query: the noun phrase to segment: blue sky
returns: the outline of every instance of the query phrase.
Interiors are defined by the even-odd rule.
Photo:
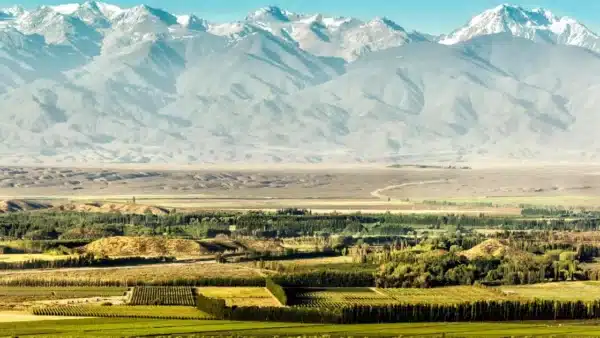
[[[408,29],[414,29],[434,34],[445,33],[464,24],[471,17],[488,8],[507,2],[506,0],[270,0],[112,0],[108,0],[104,1],[127,7],[143,3],[179,14],[188,13],[194,13],[206,19],[213,21],[230,21],[243,18],[248,11],[269,5],[276,5],[291,11],[306,13],[320,12],[333,15],[352,16],[367,19],[377,16],[386,16]],[[544,7],[559,15],[571,16],[579,20],[594,30],[600,32],[600,0],[526,0],[517,4],[527,7]],[[19,4],[28,8],[35,7],[42,4],[56,4],[74,2],[78,0],[20,0]],[[14,0],[0,0],[0,7],[9,7],[15,4]]]

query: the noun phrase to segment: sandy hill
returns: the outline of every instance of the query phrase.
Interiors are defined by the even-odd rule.
[[[491,257],[501,258],[508,257],[521,257],[530,255],[526,252],[513,248],[499,240],[495,239],[489,239],[468,250],[459,253],[471,260],[476,258]]]
[[[97,213],[111,213],[134,214],[145,214],[149,213],[155,215],[164,215],[169,214],[170,210],[159,207],[135,204],[113,203],[91,203],[81,204],[71,203],[73,204],[62,205],[56,208],[62,211],[92,212]]]
[[[49,208],[50,206],[46,204],[31,201],[21,200],[0,200],[0,213],[14,212],[23,211],[36,210]]]
[[[184,239],[172,239],[161,237],[133,237],[119,236],[100,239],[93,242],[83,247],[83,252],[92,253],[97,255],[116,256],[173,256],[178,257],[208,255],[216,253],[253,250],[254,251],[262,251],[279,252],[283,250],[282,246],[276,241],[244,240],[232,240],[224,238],[214,239],[208,239],[199,241]]]
[[[170,239],[162,237],[109,237],[92,242],[84,247],[85,252],[99,255],[114,256],[174,256],[178,257],[185,256],[197,256],[211,253],[206,248],[194,240],[176,239]]]

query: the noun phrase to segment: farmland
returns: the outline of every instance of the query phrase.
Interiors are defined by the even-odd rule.
[[[455,304],[473,301],[497,301],[518,299],[518,297],[505,295],[501,292],[495,289],[478,287],[464,286],[456,286],[454,287],[447,287],[430,289],[410,288],[401,288],[379,289],[378,291],[385,294],[399,302],[405,303],[432,304]]]
[[[189,287],[135,287],[133,289],[131,299],[129,304],[137,306],[142,305],[156,305],[171,306],[175,305],[186,306],[195,306],[195,293],[193,288]]]
[[[91,305],[89,306],[83,305],[77,306],[57,306],[41,308],[37,308],[33,310],[34,314],[43,316],[47,315],[51,316],[88,317],[106,317],[113,318],[117,317],[132,318],[176,319],[210,319],[210,316],[192,307],[182,306],[119,306],[107,305],[103,306]]]
[[[335,337],[440,337],[443,333],[447,337],[524,337],[528,336],[549,337],[592,337],[600,335],[599,323],[595,321],[569,321],[553,322],[541,321],[510,323],[422,323],[342,325],[285,323],[261,323],[253,322],[170,320],[137,319],[125,318],[91,318],[85,319],[36,322],[34,326],[29,323],[0,323],[0,333],[9,336],[34,336],[38,337],[57,336],[87,337],[110,336],[124,337],[158,335],[222,336],[255,337],[298,337],[303,336],[320,337],[324,336]]]
[[[549,283],[529,285],[507,286],[499,287],[499,290],[509,295],[512,295],[524,298],[532,298],[558,300],[573,300],[592,301],[600,299],[600,282],[594,281],[579,281],[581,282],[557,283]]]
[[[473,176],[457,171],[418,172],[415,184],[404,170],[388,172],[385,184],[377,184],[375,175],[370,175],[372,188],[363,191],[357,178],[353,198],[322,193],[330,200],[312,197],[309,188],[303,198],[291,197],[283,201],[247,197],[246,202],[231,206],[237,199],[219,198],[218,205],[231,204],[219,210],[203,210],[211,199],[199,200],[200,209],[176,210],[163,208],[161,213],[130,212],[155,202],[168,203],[169,197],[136,196],[138,201],[128,201],[129,195],[121,198],[126,207],[119,213],[92,206],[110,202],[89,201],[87,206],[55,208],[46,211],[5,213],[0,216],[0,246],[5,254],[0,255],[6,269],[0,273],[0,296],[7,309],[54,316],[101,317],[80,319],[80,326],[69,320],[32,326],[0,326],[1,333],[86,336],[103,330],[105,335],[207,334],[212,335],[315,335],[319,334],[384,336],[437,335],[445,331],[446,336],[529,335],[594,332],[596,323],[580,321],[600,318],[599,271],[600,243],[594,234],[600,230],[600,212],[574,207],[535,207],[561,200],[549,193],[538,197],[531,193],[502,196],[492,191],[483,197],[463,196],[456,182]],[[532,201],[528,207],[511,207],[518,215],[508,217],[479,211],[478,199],[510,203]],[[78,258],[77,264],[12,264],[25,261],[63,259],[67,254]],[[421,212],[414,202],[427,200],[437,209],[435,213]],[[391,209],[389,213],[350,213],[366,205],[382,210]],[[343,206],[349,209],[339,213],[324,213],[311,208]],[[440,188],[456,186],[456,196],[449,202]],[[238,211],[231,210],[263,203],[270,210]],[[435,172],[444,184],[417,184],[429,180]],[[539,319],[580,319],[576,322],[535,322]],[[102,259],[131,258],[115,267]],[[451,210],[465,208],[475,215],[455,214]],[[519,190],[505,181],[497,189]],[[440,324],[436,321],[471,321],[475,323]],[[240,191],[229,190],[225,192],[242,195],[251,190],[242,187]],[[244,184],[224,175],[224,179],[237,186]],[[313,181],[336,179],[323,175]],[[363,326],[355,323],[392,323]],[[480,321],[506,321],[494,325]],[[182,321],[174,318],[193,318],[197,321]],[[395,324],[406,321],[431,323]],[[515,324],[512,320],[534,320]],[[419,197],[418,188],[428,193]],[[311,211],[295,207],[308,205]],[[151,266],[146,259],[158,259]],[[279,210],[277,205],[290,206]]]
[[[205,296],[225,300],[228,306],[272,306],[276,307],[281,306],[277,300],[270,294],[266,288],[262,287],[203,287],[197,288],[197,292]]]
[[[0,273],[0,285],[8,285],[15,286],[24,285],[93,286],[130,286],[139,284],[148,285],[168,283],[178,279],[192,281],[208,277],[237,278],[256,278],[261,276],[255,270],[241,266],[230,264],[204,263],[177,263],[152,266],[120,268],[88,268],[53,270],[29,272],[25,271],[13,271]]]
[[[356,304],[377,305],[397,303],[395,299],[386,295],[368,288],[335,288],[326,289],[312,288],[308,289],[300,288],[291,288],[287,290],[291,293],[292,305],[296,306],[324,308],[337,308]]]
[[[62,300],[77,299],[103,298],[112,297],[123,297],[128,288],[114,287],[12,287],[2,286],[0,289],[0,298],[2,301],[0,304],[0,309],[10,309],[25,308],[41,304],[46,304],[55,302],[58,303]]]

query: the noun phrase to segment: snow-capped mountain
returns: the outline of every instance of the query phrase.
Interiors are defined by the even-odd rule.
[[[348,61],[352,61],[369,52],[375,51],[398,46],[415,41],[423,41],[424,37],[416,33],[410,33],[394,22],[386,18],[376,18],[368,22],[364,22],[355,18],[341,17],[330,17],[319,14],[306,15],[289,12],[273,6],[260,9],[247,15],[244,23],[254,29],[261,29],[298,45],[303,49],[316,55],[328,57],[340,57]]]
[[[600,56],[583,48],[598,51],[597,35],[573,19],[560,17],[541,9],[527,10],[517,6],[502,5],[478,15],[466,26],[442,37],[410,31],[384,16],[365,20],[321,14],[298,14],[273,6],[255,10],[239,21],[230,23],[214,23],[190,13],[175,14],[145,5],[123,8],[100,2],[90,1],[78,4],[0,10],[0,160],[5,163],[60,162],[166,162],[170,163],[244,161],[380,161],[396,159],[429,159],[468,160],[486,156],[498,158],[571,159],[597,160],[600,144],[594,137],[600,109]]]
[[[467,25],[442,38],[439,43],[446,44],[453,44],[466,41],[478,36],[502,33],[509,33],[515,36],[524,38],[539,42],[572,45],[587,48],[596,51],[600,51],[600,37],[585,26],[574,19],[567,17],[560,17],[547,10],[539,8],[531,10],[518,6],[503,4],[473,17]]]

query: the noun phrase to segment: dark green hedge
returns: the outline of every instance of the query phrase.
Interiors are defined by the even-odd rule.
[[[284,289],[279,285],[275,283],[272,279],[268,278],[266,280],[266,287],[272,294],[280,303],[280,304],[284,306],[288,305],[288,301],[286,293]]]
[[[284,287],[375,287],[375,277],[373,273],[369,272],[350,272],[328,271],[319,271],[317,272],[311,272],[295,274],[284,274],[271,277],[275,283]]]
[[[431,304],[408,304],[380,306],[355,306],[342,309],[342,323],[384,323],[407,322],[450,322],[473,321],[510,321],[533,320],[567,320],[596,319],[600,317],[600,301],[589,302],[575,301],[559,301],[538,300],[529,302],[509,301],[483,301],[453,305]]]
[[[238,307],[236,306],[228,307],[224,300],[217,299],[198,295],[197,302],[197,308],[202,311],[215,317],[215,319],[227,320],[250,321],[287,322],[316,323],[339,323],[341,319],[340,313],[327,310],[319,309],[284,307]]]

